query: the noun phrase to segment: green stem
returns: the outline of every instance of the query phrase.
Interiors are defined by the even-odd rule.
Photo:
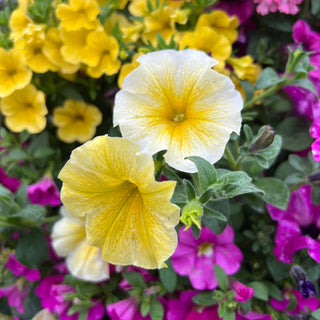
[[[202,194],[202,190],[200,185],[197,173],[190,173],[193,183],[197,193],[197,195],[201,195]]]
[[[237,169],[237,165],[236,160],[235,160],[233,155],[229,147],[227,146],[226,145],[225,153],[227,157],[227,159],[232,169],[235,170]]]
[[[53,217],[48,217],[44,219],[44,223],[49,223],[57,221],[59,218],[59,216],[51,216]]]
[[[18,222],[13,223],[9,222],[4,219],[1,219],[0,217],[0,227],[12,227],[16,228],[31,229],[32,227],[25,225],[21,223],[16,223]]]
[[[297,79],[295,75],[287,80],[285,77],[283,81],[278,83],[266,90],[261,94],[260,95],[253,98],[245,103],[244,108],[247,108],[254,105],[256,102],[261,100],[271,95],[282,88],[288,85]]]

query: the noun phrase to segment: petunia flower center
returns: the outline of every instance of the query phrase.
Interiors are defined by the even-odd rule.
[[[9,70],[7,74],[8,74],[9,77],[11,77],[15,75],[16,73],[17,75],[17,70],[13,69],[12,69],[10,70]]]
[[[210,243],[204,242],[206,243],[203,243],[199,246],[198,251],[198,256],[211,256],[213,252],[213,245],[214,244]]]
[[[179,123],[183,122],[185,119],[185,114],[176,114],[173,119],[174,122]]]
[[[74,117],[75,122],[76,121],[83,122],[84,120],[84,116],[80,114],[76,115]]]
[[[316,226],[316,225],[312,223],[312,224],[301,226],[300,225],[300,230],[302,234],[310,237],[314,239],[317,239],[319,237],[320,233],[320,228]]]

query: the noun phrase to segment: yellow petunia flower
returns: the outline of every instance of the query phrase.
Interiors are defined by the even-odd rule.
[[[60,140],[69,143],[76,141],[83,143],[91,139],[94,135],[96,131],[96,127],[102,122],[102,115],[100,111],[95,105],[87,104],[83,101],[78,101],[69,99],[64,102],[64,105],[61,107],[56,107],[53,112],[53,123],[58,127],[57,134]]]
[[[119,51],[119,45],[117,41],[113,36],[108,36],[104,31],[100,30],[91,33],[87,38],[87,44],[85,48],[83,48],[83,62],[88,65],[87,72],[91,77],[98,78],[104,74],[111,75],[115,74],[119,71],[121,64],[118,59]]]
[[[165,266],[164,262],[172,255],[177,245],[177,237],[175,226],[179,220],[179,208],[170,202],[176,182],[172,181],[156,182],[154,178],[154,163],[151,156],[140,152],[139,146],[130,140],[105,136],[99,136],[74,150],[70,159],[60,172],[59,177],[63,182],[61,197],[64,204],[70,211],[86,217],[86,229],[88,243],[101,249],[103,259],[115,265],[133,265],[150,269],[161,268]]]
[[[16,50],[12,49],[8,51],[3,48],[0,48],[0,97],[2,98],[7,96],[14,92],[15,90],[20,89],[26,86],[30,83],[32,76],[32,72],[27,66],[23,58],[20,53]]]
[[[73,63],[66,62],[61,53],[61,49],[63,44],[60,34],[59,29],[54,27],[52,27],[47,30],[45,40],[43,44],[43,52],[48,59],[58,68],[61,73],[68,74],[72,74],[76,72],[80,67],[80,63],[73,64]]]
[[[72,275],[85,281],[97,282],[109,279],[109,264],[101,258],[101,250],[88,244],[86,238],[85,223],[85,219],[81,217],[74,218],[74,215],[69,213],[67,209],[63,206],[61,210],[63,217],[54,224],[51,235],[53,247],[58,256],[66,257],[66,264]]]
[[[41,132],[46,126],[46,119],[47,109],[45,103],[45,96],[42,91],[38,91],[31,83],[22,89],[14,91],[12,94],[6,97],[1,100],[0,109],[2,113],[5,117],[5,124],[11,131],[16,132],[21,132],[26,129],[29,133],[33,134]]]
[[[76,31],[67,31],[60,27],[60,35],[63,42],[61,49],[61,53],[65,61],[70,63],[77,64],[83,62],[84,54],[83,49],[87,43],[87,38],[91,31],[84,29],[80,29]]]
[[[243,106],[241,95],[234,88],[232,81],[227,77],[211,69],[218,62],[203,52],[195,50],[176,51],[172,50],[164,50],[146,54],[136,59],[141,65],[126,77],[123,83],[123,89],[116,94],[114,109],[114,125],[119,125],[122,135],[138,143],[144,152],[152,155],[162,150],[167,150],[165,157],[167,163],[174,168],[186,172],[195,172],[196,168],[193,162],[184,158],[191,156],[199,156],[213,163],[220,159],[223,153],[231,132],[239,133],[241,125],[241,110]]]
[[[87,29],[96,29],[100,24],[97,17],[100,12],[99,4],[94,0],[70,0],[68,4],[63,3],[58,5],[56,10],[56,14],[57,18],[61,20],[61,26],[68,31],[73,31],[78,30],[82,28]]]
[[[232,50],[231,45],[227,38],[223,35],[218,33],[212,29],[208,27],[200,26],[192,32],[185,32],[179,41],[179,48],[182,49],[186,48],[193,49],[201,50],[209,54],[218,61],[219,64],[214,68],[222,71],[225,65],[225,61],[230,57]]]
[[[19,7],[19,8],[13,11],[10,17],[9,24],[9,25],[11,32],[10,37],[15,41],[19,39],[24,36],[24,31],[32,21],[27,15],[23,9]]]
[[[214,30],[219,34],[225,35],[231,44],[237,39],[238,34],[237,29],[239,25],[239,22],[236,16],[229,17],[224,11],[217,10],[210,13],[205,13],[200,16],[197,21],[196,28],[202,26],[209,27]]]

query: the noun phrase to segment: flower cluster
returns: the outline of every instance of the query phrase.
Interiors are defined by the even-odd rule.
[[[257,320],[320,319],[319,287],[320,257],[320,35],[319,27],[320,7],[317,1],[296,0],[5,0],[0,3],[0,319],[11,320],[144,320]]]

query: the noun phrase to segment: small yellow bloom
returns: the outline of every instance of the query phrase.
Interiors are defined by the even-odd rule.
[[[0,48],[0,98],[6,97],[16,90],[22,88],[26,86],[30,83],[32,76],[32,72],[27,66],[22,56],[18,51],[13,49],[9,51],[5,50],[4,48]]]
[[[67,62],[75,64],[82,63],[84,55],[83,50],[87,43],[87,38],[91,31],[84,29],[80,29],[76,31],[67,31],[61,27],[60,31],[60,35],[63,42],[61,49],[61,53],[63,57]]]
[[[122,84],[125,77],[140,65],[138,61],[137,62],[137,58],[144,54],[142,53],[136,53],[133,57],[131,63],[127,63],[122,66],[118,77],[118,84],[119,88],[122,88]]]
[[[59,30],[60,29],[52,27],[47,30],[45,40],[43,44],[43,52],[50,61],[55,64],[61,73],[70,74],[74,73],[80,68],[80,63],[73,64],[73,63],[66,62],[61,53],[61,49],[63,45]]]
[[[140,152],[140,147],[130,140],[122,138],[113,138],[106,136],[99,136],[74,150],[70,159],[60,172],[59,177],[63,182],[61,197],[64,204],[71,212],[86,217],[86,229],[88,243],[101,249],[103,259],[115,265],[133,265],[150,269],[161,268],[165,266],[164,262],[172,255],[177,245],[177,237],[175,226],[179,220],[179,208],[170,202],[176,182],[172,181],[156,182],[154,178],[154,163],[151,156]]]
[[[144,17],[148,16],[150,13],[148,9],[148,1],[149,1],[153,9],[156,10],[162,7],[178,8],[182,6],[185,2],[184,0],[131,0],[130,3],[129,8],[128,6],[129,11],[133,16]]]
[[[193,49],[201,50],[209,54],[219,62],[218,66],[215,67],[215,69],[223,69],[225,65],[225,61],[230,57],[232,50],[231,45],[227,38],[223,35],[218,33],[212,29],[204,26],[200,26],[192,32],[185,32],[179,42],[180,49],[188,48]]]
[[[15,41],[24,36],[24,31],[27,27],[32,22],[31,18],[29,18],[23,9],[19,7],[20,8],[18,8],[12,12],[11,17],[10,15],[9,25],[11,32],[10,37]]]
[[[100,111],[95,105],[87,104],[83,101],[78,101],[69,99],[64,102],[64,105],[61,107],[56,107],[53,112],[53,123],[58,127],[57,134],[60,140],[69,143],[76,141],[83,143],[91,139],[94,135],[96,131],[96,127],[102,122],[102,115]]]
[[[215,10],[208,14],[206,13],[202,14],[199,18],[197,22],[196,27],[204,26],[209,27],[214,30],[219,34],[225,35],[231,44],[237,39],[238,33],[236,29],[238,28],[239,24],[238,18],[234,16],[230,17],[224,12],[219,10]]]
[[[87,29],[96,29],[100,24],[97,17],[100,12],[98,3],[94,0],[70,0],[68,5],[63,3],[58,5],[56,12],[57,18],[61,20],[62,27],[68,31],[73,31],[78,30],[82,28]]]
[[[100,30],[91,33],[87,38],[87,44],[85,48],[83,48],[83,62],[88,65],[87,72],[91,77],[98,78],[104,74],[111,75],[115,74],[119,71],[121,64],[118,59],[119,51],[119,45],[117,41],[113,36],[108,36],[104,31]]]
[[[16,132],[21,132],[26,129],[29,133],[33,134],[41,132],[46,126],[46,119],[47,109],[45,103],[45,96],[43,92],[37,90],[31,83],[22,89],[14,91],[12,94],[6,97],[1,100],[0,110],[5,117],[5,124],[11,131]]]
[[[97,248],[89,245],[86,239],[85,223],[85,219],[81,217],[74,218],[74,214],[69,213],[64,206],[61,210],[63,218],[56,222],[53,227],[51,236],[52,238],[52,245],[57,254],[62,257],[66,257],[66,263],[68,268],[72,275],[80,279],[87,281],[97,282],[109,279],[109,264],[101,258],[101,251]]]
[[[119,125],[123,137],[128,138],[138,143],[144,152],[152,155],[162,150],[167,150],[165,157],[167,163],[174,168],[186,172],[195,172],[196,168],[193,162],[184,158],[191,156],[199,156],[212,163],[218,161],[223,154],[231,132],[239,133],[241,125],[241,110],[243,106],[241,95],[234,88],[232,81],[227,77],[211,69],[218,62],[203,52],[195,50],[176,51],[172,50],[162,50],[143,55],[136,60],[141,64],[125,78],[122,85],[123,89],[116,94],[114,109],[114,125]]]

